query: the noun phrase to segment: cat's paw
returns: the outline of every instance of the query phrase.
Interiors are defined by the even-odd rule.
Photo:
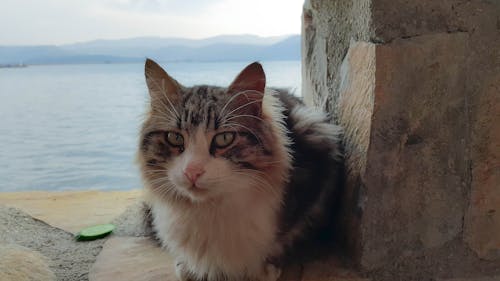
[[[176,276],[179,281],[191,281],[190,277],[189,279],[189,274],[185,267],[185,266],[184,262],[180,261],[175,261],[175,272]]]
[[[264,268],[263,274],[260,280],[261,281],[274,281],[278,280],[281,275],[281,268],[278,267],[272,264],[269,263],[265,265]]]

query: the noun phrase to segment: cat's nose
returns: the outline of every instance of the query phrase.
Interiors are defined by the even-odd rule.
[[[198,165],[194,165],[190,164],[184,170],[184,174],[187,179],[193,184],[195,184],[199,177],[203,175],[205,172],[204,168]]]

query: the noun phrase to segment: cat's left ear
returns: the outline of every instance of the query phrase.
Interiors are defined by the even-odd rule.
[[[174,79],[167,74],[157,63],[150,59],[147,59],[145,63],[145,73],[146,81],[149,91],[152,105],[157,104],[162,104],[155,101],[159,100],[163,100],[164,104],[172,103],[170,105],[176,104],[180,99],[180,90],[182,86]]]
[[[228,88],[228,93],[234,96],[235,100],[235,105],[240,106],[247,113],[251,113],[255,115],[260,115],[262,106],[262,100],[264,95],[266,80],[265,74],[261,64],[257,62],[254,62],[246,67],[235,79]]]

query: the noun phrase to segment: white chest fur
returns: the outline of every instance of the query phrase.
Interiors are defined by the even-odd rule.
[[[280,198],[271,198],[262,194],[243,194],[239,193],[230,196],[222,201],[195,205],[185,208],[169,205],[161,200],[150,200],[155,228],[158,236],[164,245],[178,261],[183,262],[189,271],[198,276],[206,275],[215,277],[222,272],[228,276],[236,278],[244,274],[251,276],[258,276],[261,272],[266,258],[278,251],[275,241],[277,226],[277,212],[280,206]]]

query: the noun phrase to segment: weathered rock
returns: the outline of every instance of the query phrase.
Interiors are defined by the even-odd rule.
[[[302,94],[306,103],[326,109],[334,114],[337,108],[332,105],[339,93],[331,89],[338,89],[340,81],[338,74],[340,65],[347,50],[351,39],[358,41],[369,41],[370,37],[371,0],[352,1],[344,0],[329,1],[315,0],[306,0],[304,6],[302,32],[302,59],[303,63],[302,72]]]
[[[469,208],[465,218],[465,224],[464,233],[465,239],[472,249],[483,259],[500,260],[500,121],[500,11],[498,9],[496,15],[497,26],[475,26],[477,32],[472,33],[471,40],[475,41],[469,53],[467,65],[468,72],[467,85],[470,124],[465,124],[464,128],[470,132],[469,146],[470,152],[470,188],[471,195]],[[486,11],[480,12],[476,9],[474,13],[478,17],[482,17],[493,21]],[[500,2],[496,1],[499,7]]]
[[[447,0],[443,1],[423,0],[417,1],[395,0],[371,0],[371,28],[370,41],[378,43],[387,43],[398,38],[408,38],[428,34],[443,33],[466,32],[470,34],[481,32],[475,28],[487,29],[493,28],[498,14],[498,1],[476,0],[477,1],[462,0]]]
[[[15,244],[0,244],[0,256],[2,257],[0,260],[0,280],[5,281],[28,281],[32,280],[43,281],[52,281],[56,280],[55,274],[50,270],[49,266],[50,260],[38,252]]]
[[[339,121],[345,128],[346,159],[348,175],[348,189],[345,201],[350,210],[364,211],[362,217],[353,216],[347,222],[352,233],[348,237],[358,237],[364,242],[360,246],[351,241],[361,254],[361,263],[366,267],[375,266],[399,254],[417,251],[421,248],[431,248],[440,246],[456,237],[462,229],[462,220],[466,203],[464,182],[466,182],[467,168],[463,160],[465,156],[464,133],[460,124],[465,124],[463,84],[466,70],[460,68],[465,59],[465,34],[456,33],[424,36],[377,46],[370,43],[353,43],[341,67],[341,85],[339,97]],[[456,127],[441,127],[443,120],[457,120]],[[357,201],[360,191],[366,199],[361,206]],[[464,46],[453,53],[448,51],[451,46]],[[414,87],[423,81],[427,81],[423,87]],[[418,173],[408,172],[419,166]],[[398,70],[404,68],[414,76]],[[362,182],[351,182],[359,177]]]
[[[301,275],[300,281],[370,281],[371,279],[367,278],[363,278],[351,268],[348,267],[335,257],[331,257],[323,260],[317,260],[306,264]],[[287,281],[290,279],[286,279],[282,281]]]
[[[116,217],[124,212],[128,206],[140,200],[142,192],[141,190],[133,190],[129,191],[74,191],[52,192],[39,191],[27,192],[10,192],[0,193],[0,204],[21,209],[32,216],[45,222],[53,226],[72,233],[77,233],[83,228],[97,224],[101,224],[108,223]]]
[[[4,207],[0,205],[0,239],[1,243],[12,244],[18,245],[40,253],[42,255],[47,258],[46,262],[55,274],[57,280],[67,280],[84,281],[88,280],[88,272],[101,248],[104,241],[100,240],[84,242],[77,242],[72,234],[51,226],[39,220],[33,218],[17,209]],[[2,249],[0,249],[0,264],[9,260],[20,267],[18,268],[12,268],[14,272],[18,271],[21,272],[26,270],[31,260],[38,269],[43,268],[39,261],[28,254],[23,257],[18,257],[22,260],[15,262],[16,258]],[[30,279],[33,280],[44,280],[40,274],[40,278]],[[10,255],[9,259],[5,259],[5,255]],[[4,280],[0,273],[0,280]],[[14,280],[23,280],[18,278]]]
[[[466,133],[461,125],[466,123],[464,86],[466,73],[462,66],[466,56],[466,34],[461,33],[451,34],[444,33],[394,41],[376,48],[376,84],[374,94],[375,104],[373,109],[366,169],[361,176],[363,196],[368,199],[364,203],[360,229],[362,242],[361,264],[365,267],[375,267],[405,252],[413,252],[423,248],[439,247],[456,237],[462,231],[462,221],[467,201],[466,183],[468,179],[465,145]],[[453,123],[445,122],[453,119]]]
[[[125,281],[135,281],[139,280],[144,281],[154,281],[158,280],[171,281],[176,281],[173,260],[156,244],[151,239],[142,237],[112,237],[106,241],[100,254],[90,271],[89,276],[89,281],[112,281],[116,280]]]
[[[105,243],[102,250],[90,271],[89,276],[90,281],[126,280],[143,281],[151,281],[155,280],[176,281],[173,259],[152,240],[145,237],[111,237]],[[282,275],[279,280],[284,281],[319,281],[323,280],[327,281],[369,281],[370,279],[361,278],[353,269],[348,267],[335,258],[328,258],[330,259],[312,261],[301,264],[292,265],[285,268]]]
[[[498,123],[500,119],[500,80],[500,73],[496,82],[490,85],[490,91],[481,102],[481,110],[484,114],[475,127],[478,133],[473,135],[472,141],[475,145],[472,148],[473,155],[472,164],[472,180],[470,205],[466,216],[465,225],[465,239],[480,257],[487,259],[500,259],[500,131]]]
[[[498,43],[498,26],[497,21],[500,7],[498,1],[480,0],[476,1],[458,0],[435,1],[431,0],[412,1],[400,0],[361,0],[357,1],[341,0],[328,1],[324,0],[306,0],[304,6],[302,32],[303,37],[302,48],[303,72],[302,94],[309,105],[321,105],[330,112],[336,114],[340,80],[339,69],[347,51],[351,40],[375,43],[388,43],[398,38],[403,39],[428,34],[443,33],[466,32],[478,47]],[[494,56],[496,48],[491,48],[481,55]],[[486,63],[491,66],[498,57]],[[486,40],[491,44],[485,44]]]
[[[494,276],[490,277],[476,277],[462,278],[444,279],[438,279],[435,281],[500,281],[500,276]]]
[[[417,270],[427,265],[428,269],[418,278],[426,278],[448,266],[441,257],[455,255],[456,266],[468,269],[474,276],[487,276],[500,266],[500,124],[500,77],[500,1],[462,1],[458,0],[432,1],[375,0],[345,1],[310,0],[304,5],[303,28],[303,95],[309,104],[326,108],[345,128],[346,164],[346,187],[342,219],[346,229],[344,238],[353,257],[364,269],[389,268],[396,259],[414,259],[415,266],[405,262],[406,271]],[[457,278],[465,272],[456,270]],[[463,247],[469,247],[475,252],[465,251]],[[412,272],[405,272],[405,276],[412,276]],[[453,249],[462,249],[456,254]]]

